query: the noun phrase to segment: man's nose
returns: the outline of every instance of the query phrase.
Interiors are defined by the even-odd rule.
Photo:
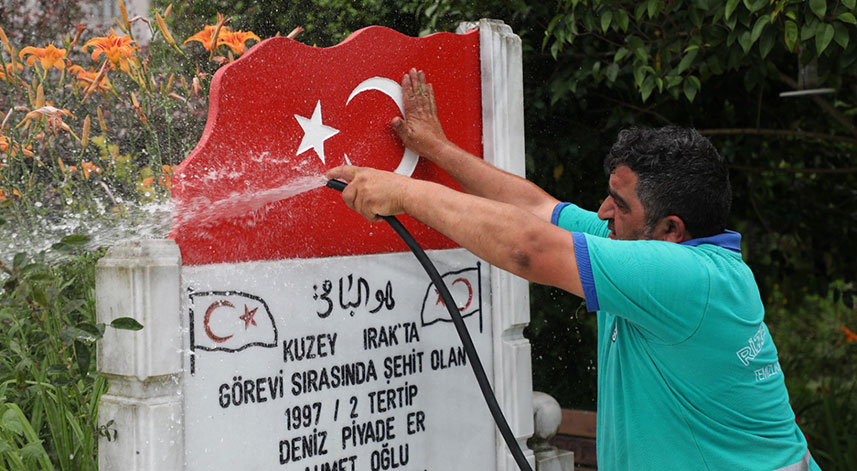
[[[598,217],[602,220],[612,219],[614,215],[614,211],[615,207],[611,196],[608,196],[601,205],[597,213]]]

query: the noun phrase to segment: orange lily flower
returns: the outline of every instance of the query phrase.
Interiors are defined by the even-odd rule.
[[[63,121],[62,116],[64,115],[73,117],[72,113],[65,109],[59,109],[49,105],[46,105],[27,113],[24,118],[17,126],[29,125],[30,122],[37,121],[46,116],[49,125],[50,125],[55,135],[57,134],[58,129],[62,129],[77,137],[68,125]]]
[[[6,80],[10,77],[13,77],[17,75],[17,73],[23,71],[23,66],[19,63],[14,63],[10,63],[6,64],[5,74],[2,68],[0,68],[0,80]]]
[[[92,38],[81,47],[85,52],[89,52],[86,50],[89,46],[94,48],[91,54],[93,60],[97,61],[99,56],[103,53],[114,66],[118,66],[123,72],[130,74],[130,68],[129,64],[138,65],[138,60],[133,56],[138,49],[136,42],[127,35],[119,37],[111,27],[108,36]]]
[[[68,61],[66,57],[66,49],[58,49],[50,43],[43,48],[38,48],[30,46],[23,48],[19,54],[19,58],[24,60],[25,56],[29,55],[26,61],[29,66],[33,66],[36,60],[38,59],[42,68],[46,71],[52,67],[55,67],[60,70],[64,70]]]
[[[182,43],[186,46],[188,42],[195,41],[200,42],[207,51],[211,51],[211,45],[213,44],[212,37],[217,27],[216,25],[206,25],[203,29],[187,39]],[[231,30],[225,26],[221,28],[220,36]]]
[[[258,36],[251,32],[235,31],[228,31],[226,32],[222,32],[219,37],[217,42],[217,46],[224,45],[228,46],[236,55],[242,55],[246,49],[245,42],[251,39],[260,42],[261,40]]]
[[[79,86],[86,87],[90,87],[98,77],[98,72],[91,66],[88,71],[83,69],[80,65],[74,65],[69,68],[69,72],[77,78]],[[108,92],[112,90],[112,86],[105,72],[95,86],[95,90],[104,93]]]
[[[182,50],[178,46],[175,41],[167,26],[164,18],[160,14],[156,12],[155,14],[156,20],[156,24],[162,35],[165,41],[179,52],[179,53],[184,54]]]
[[[11,193],[12,194],[10,194],[7,189],[6,195],[13,195],[18,197],[19,198],[23,197],[20,194],[17,189],[13,189]],[[5,196],[3,191],[1,189],[0,192],[0,201],[6,200],[6,196]]]
[[[85,161],[81,163],[81,166],[85,179],[89,178],[90,173],[95,173],[102,174],[102,169],[89,161]]]
[[[154,177],[146,177],[140,183],[143,188],[151,188],[154,182]]]
[[[171,178],[175,170],[176,166],[162,165],[162,169],[163,175],[159,179],[159,184],[169,191],[171,190]]]
[[[14,143],[9,141],[6,137],[0,134],[0,152],[7,154],[11,157],[15,157],[20,150],[25,157],[31,157],[34,155],[31,150],[33,145],[28,145],[23,151],[20,146]]]
[[[69,51],[73,51],[75,46],[77,45],[82,34],[86,29],[86,27],[80,23],[77,23],[75,30],[75,34],[73,39],[69,45]]]
[[[855,342],[857,342],[857,333],[854,332],[844,325],[843,324],[840,328],[844,333],[846,338],[845,339],[846,343]]]

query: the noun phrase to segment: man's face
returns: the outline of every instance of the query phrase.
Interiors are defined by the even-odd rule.
[[[608,190],[608,195],[597,212],[599,218],[608,221],[608,227],[611,231],[609,237],[613,239],[626,240],[645,240],[652,239],[652,230],[645,225],[645,211],[637,195],[638,176],[629,167],[622,165],[614,170],[609,177]]]

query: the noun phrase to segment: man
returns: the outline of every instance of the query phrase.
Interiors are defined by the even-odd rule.
[[[596,214],[558,201],[530,182],[495,168],[448,142],[438,121],[433,91],[422,73],[412,70],[402,80],[407,119],[394,118],[392,125],[406,146],[440,166],[457,181],[466,194],[432,183],[366,168],[338,167],[326,175],[351,181],[343,193],[346,204],[370,220],[406,212],[491,263],[531,281],[559,287],[585,299],[589,310],[598,312],[598,417],[597,446],[599,470],[817,470],[791,410],[775,347],[763,321],[764,309],[752,274],[740,255],[740,235],[724,229],[732,199],[727,166],[708,140],[691,130],[675,128],[625,130],[604,161],[609,176],[608,195]]]

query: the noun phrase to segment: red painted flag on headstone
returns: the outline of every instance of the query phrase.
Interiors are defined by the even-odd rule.
[[[220,69],[212,79],[209,115],[203,137],[189,157],[177,167],[172,183],[176,207],[171,235],[179,244],[185,265],[270,259],[315,257],[404,251],[408,249],[389,228],[370,223],[346,208],[337,192],[322,187],[324,171],[343,164],[374,167],[454,186],[452,180],[436,166],[405,149],[388,123],[403,113],[400,79],[411,68],[423,69],[437,97],[440,119],[449,138],[474,155],[482,155],[481,99],[478,30],[463,34],[441,33],[415,39],[382,27],[368,27],[353,34],[340,45],[319,49],[285,38],[271,38],[252,48],[244,57]],[[457,247],[451,240],[406,216],[401,220],[425,247],[434,249]]]

